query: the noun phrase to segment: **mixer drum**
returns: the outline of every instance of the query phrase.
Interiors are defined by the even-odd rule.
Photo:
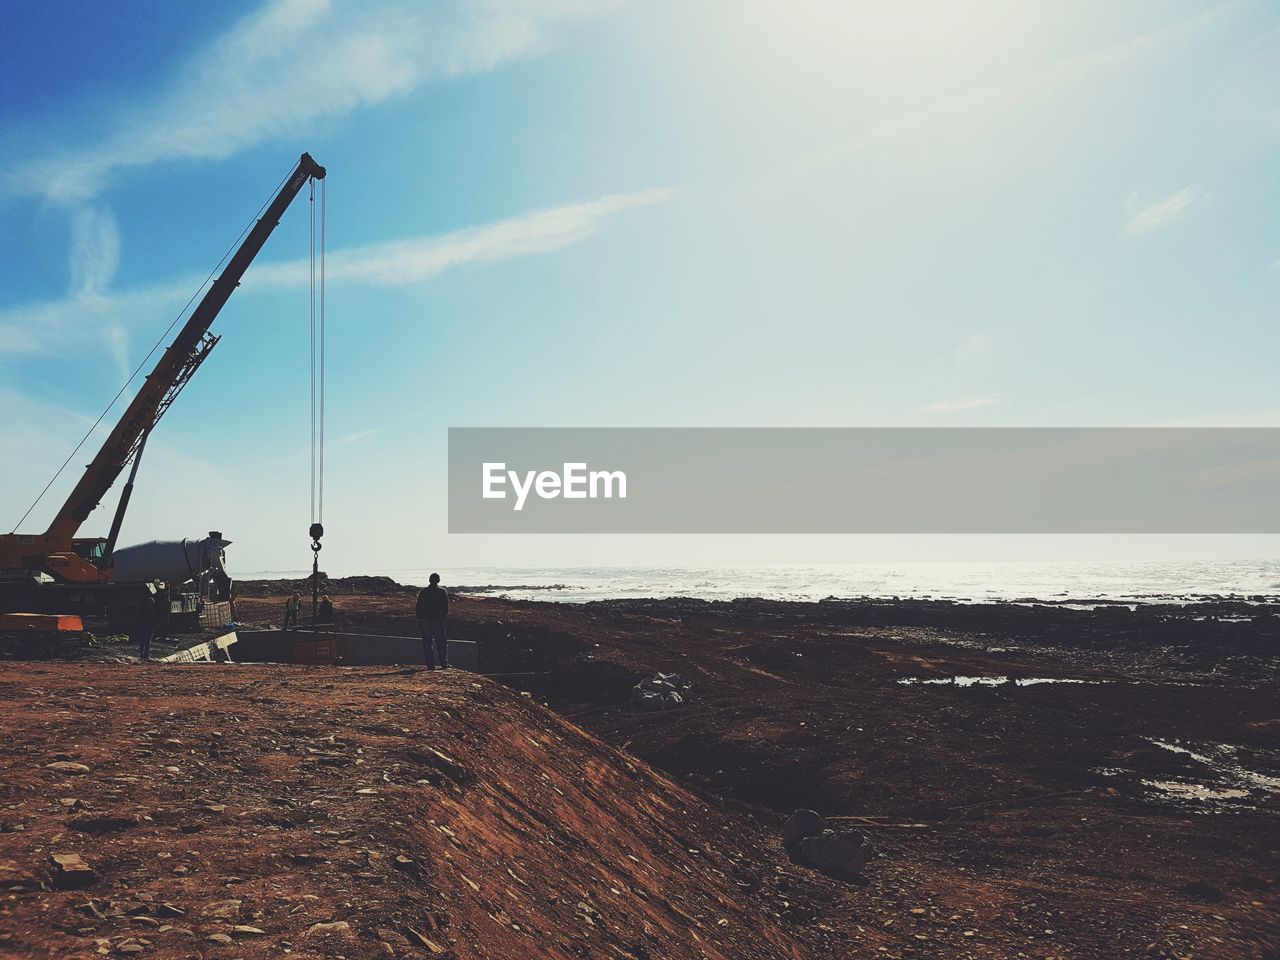
[[[231,543],[214,530],[205,539],[155,540],[115,550],[112,557],[116,582],[155,580],[163,580],[172,587],[197,578],[210,571],[225,578],[225,547]]]

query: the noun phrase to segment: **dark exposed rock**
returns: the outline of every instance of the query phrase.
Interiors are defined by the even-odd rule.
[[[783,844],[789,846],[804,838],[821,834],[826,828],[826,824],[823,818],[813,810],[801,809],[796,811],[788,818],[783,827]]]
[[[827,827],[823,818],[813,810],[803,809],[794,812],[783,826],[783,841],[792,860],[839,879],[863,883],[862,870],[871,854],[862,834],[856,831],[835,831]]]
[[[88,863],[84,861],[80,855],[75,853],[52,854],[50,858],[54,868],[54,882],[56,887],[60,889],[74,889],[88,886],[94,882],[96,875]]]

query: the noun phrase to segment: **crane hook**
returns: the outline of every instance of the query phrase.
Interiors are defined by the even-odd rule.
[[[314,521],[309,527],[309,534],[312,539],[311,548],[313,552],[312,593],[312,630],[316,631],[317,627],[319,597],[319,570],[318,563],[319,553],[322,548],[320,541],[324,533],[322,524]]]

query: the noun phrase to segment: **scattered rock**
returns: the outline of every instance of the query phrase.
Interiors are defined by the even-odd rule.
[[[420,873],[419,865],[412,859],[402,854],[395,856],[394,864],[396,868],[411,875],[416,876]]]
[[[304,940],[316,937],[336,936],[345,939],[352,937],[350,924],[345,921],[335,921],[331,922],[319,922],[312,925],[303,936]]]
[[[0,862],[0,891],[13,892],[18,892],[44,889],[47,885],[24,867],[10,861]]]
[[[385,927],[377,927],[374,932],[375,934],[382,942],[398,946],[410,946],[409,940],[395,930]]]
[[[83,763],[71,761],[56,761],[46,765],[46,769],[52,770],[56,772],[77,775],[83,775],[91,772],[91,768]]]
[[[235,925],[232,929],[232,934],[242,936],[254,936],[265,935],[266,931],[258,927],[247,925]]]
[[[202,912],[204,916],[219,919],[235,920],[239,917],[242,901],[238,899],[229,899],[209,903]]]
[[[406,928],[412,939],[425,948],[434,955],[441,955],[447,953],[448,949],[438,944],[427,937],[423,934],[411,928]]]
[[[136,826],[138,822],[135,818],[121,815],[82,815],[71,820],[67,824],[69,828],[81,832],[93,834],[98,834],[127,829]]]
[[[407,753],[409,759],[433,769],[436,772],[458,784],[465,784],[471,781],[473,775],[463,764],[434,747],[426,746],[425,748],[412,750]]]
[[[83,860],[79,854],[71,853],[64,854],[53,854],[50,858],[54,866],[55,874],[54,878],[55,886],[60,889],[71,889],[83,887],[90,884],[96,879],[96,875],[89,865]]]

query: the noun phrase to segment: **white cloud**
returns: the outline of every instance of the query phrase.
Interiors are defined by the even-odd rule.
[[[321,117],[342,115],[407,94],[427,82],[485,72],[511,59],[537,54],[551,45],[557,25],[614,4],[605,0],[480,0],[424,3],[419,0],[270,0],[190,60],[168,88],[146,103],[116,117],[116,132],[105,140],[63,153],[10,164],[10,190],[67,201],[93,197],[117,170],[181,158],[225,158],[254,143],[309,131]]]
[[[120,246],[118,229],[114,215],[110,210],[95,206],[85,206],[76,211],[72,217],[69,262],[71,291],[76,294],[90,295],[104,290],[114,277],[119,263]]]
[[[104,331],[108,348],[116,364],[122,383],[127,382],[132,372],[129,355],[129,333],[122,323],[115,323],[107,327]]]
[[[1130,235],[1137,235],[1168,226],[1181,218],[1198,197],[1195,187],[1188,186],[1164,198],[1152,203],[1140,205],[1132,195],[1126,205],[1127,222],[1123,231]]]
[[[947,413],[980,408],[992,405],[998,401],[994,398],[984,397],[965,397],[935,401],[924,408],[925,412],[934,413]]]
[[[480,264],[562,249],[591,236],[606,218],[625,211],[667,201],[676,194],[673,189],[654,189],[609,195],[594,200],[541,209],[487,225],[438,236],[415,237],[330,252],[326,260],[326,281],[332,285],[390,286],[427,280],[450,268],[472,263]],[[119,363],[127,346],[127,332],[133,327],[156,330],[160,321],[171,319],[201,282],[201,277],[191,276],[148,287],[115,293],[77,292],[61,300],[0,310],[0,355],[53,349],[71,339],[81,339],[89,331],[104,332],[114,356]],[[248,271],[240,297],[257,290],[306,285],[310,277],[309,260],[257,264]]]
[[[81,339],[86,332],[109,330],[117,325],[124,327],[138,323],[154,323],[157,317],[174,314],[200,282],[201,278],[189,277],[184,280],[125,292],[73,294],[63,299],[8,308],[0,310],[0,355],[34,352],[58,347],[69,338]]]
[[[387,286],[422,281],[452,267],[470,263],[486,263],[523,255],[550,252],[578,242],[593,234],[603,219],[617,213],[670,200],[675,192],[669,189],[653,189],[638,192],[608,195],[597,200],[541,209],[491,224],[439,236],[415,237],[359,247],[329,254],[326,260],[326,282]],[[295,286],[309,282],[309,261],[299,260],[285,263],[265,264],[250,270],[245,288]]]

